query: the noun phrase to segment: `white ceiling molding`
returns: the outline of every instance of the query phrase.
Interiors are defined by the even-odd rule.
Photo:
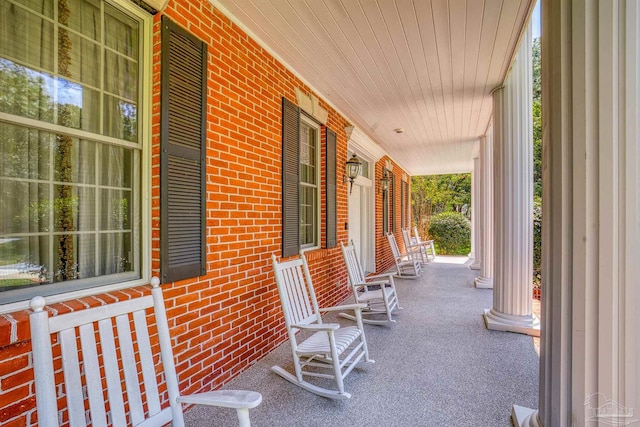
[[[366,135],[354,126],[346,126],[345,129],[349,150],[350,151],[357,151],[367,156],[375,163],[387,153],[383,149]]]

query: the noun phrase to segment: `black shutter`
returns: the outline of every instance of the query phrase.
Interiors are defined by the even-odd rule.
[[[326,127],[326,248],[332,248],[337,246],[337,203],[336,199],[337,195],[336,186],[337,181],[336,150],[336,133]]]
[[[390,223],[389,228],[391,232],[396,232],[395,224],[396,226],[396,214],[395,210],[396,206],[395,201],[395,176],[393,173],[389,173],[390,179],[390,187],[389,191],[390,195]]]
[[[405,229],[405,220],[406,216],[405,211],[405,182],[401,181],[401,209],[401,229]]]
[[[283,155],[282,166],[283,233],[282,256],[287,257],[296,255],[300,252],[299,223],[299,149],[300,119],[299,108],[283,97],[282,106],[282,151]]]
[[[161,259],[161,275],[163,283],[175,281],[206,274],[206,111],[207,45],[163,16],[162,21],[161,130],[161,199],[160,203]]]

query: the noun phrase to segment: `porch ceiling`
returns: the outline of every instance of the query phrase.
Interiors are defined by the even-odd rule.
[[[478,139],[485,132],[492,115],[491,90],[503,82],[533,5],[530,0],[215,0],[210,0],[284,62],[316,91],[384,149],[390,156],[412,175],[470,171]],[[396,128],[404,128],[404,133],[394,133]]]

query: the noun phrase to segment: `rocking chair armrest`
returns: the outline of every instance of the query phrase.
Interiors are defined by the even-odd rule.
[[[262,396],[259,392],[240,390],[217,390],[189,395],[179,396],[176,399],[178,403],[193,404],[197,404],[238,409],[249,409],[254,408],[260,404],[262,400]]]
[[[367,304],[363,303],[357,303],[353,304],[349,304],[330,307],[322,308],[319,309],[319,311],[330,311],[351,310],[359,310],[367,307]]]
[[[323,323],[321,324],[297,324],[292,326],[296,328],[301,329],[312,331],[332,331],[340,329],[340,325],[336,323]]]
[[[365,281],[367,281],[371,279],[381,279],[385,278],[390,279],[394,276],[393,275],[392,273],[384,273],[386,274],[370,275],[365,277]],[[366,282],[369,283],[375,283],[373,282]],[[377,283],[377,282],[378,281],[374,282]]]

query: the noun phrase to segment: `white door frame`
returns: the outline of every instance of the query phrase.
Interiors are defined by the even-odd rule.
[[[361,191],[360,204],[360,212],[361,216],[360,220],[360,224],[349,224],[349,228],[359,226],[360,230],[361,246],[359,251],[361,255],[360,261],[365,271],[376,272],[375,247],[375,201],[373,180],[359,175],[354,182],[354,191]],[[375,161],[365,154],[355,150],[350,150],[350,152],[355,152],[357,156],[368,163],[370,174],[375,170]]]

